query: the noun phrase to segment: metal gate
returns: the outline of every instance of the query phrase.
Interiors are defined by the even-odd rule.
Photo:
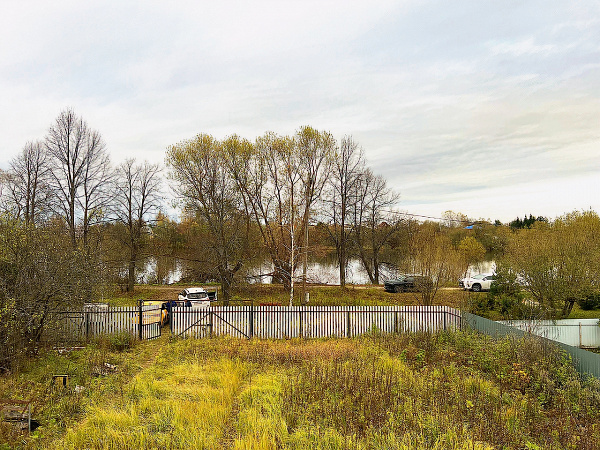
[[[227,335],[241,337],[250,338],[250,333],[246,330],[247,326],[247,318],[245,312],[234,314],[230,311],[220,311],[209,307],[197,308],[182,307],[172,309],[172,315],[170,323],[171,331],[172,335],[176,336],[200,338],[218,335]]]

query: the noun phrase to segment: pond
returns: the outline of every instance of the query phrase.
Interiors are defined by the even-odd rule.
[[[174,258],[153,258],[148,261],[145,269],[140,276],[142,282],[152,282],[162,284],[172,284],[181,280],[185,273],[185,261]],[[335,285],[340,284],[339,268],[334,254],[321,258],[311,258],[308,263],[307,274],[307,280],[311,283]],[[346,278],[347,284],[369,284],[369,278],[358,258],[351,258],[348,263]],[[273,267],[269,261],[265,262],[249,270],[248,281],[252,283],[271,283],[272,277],[267,274],[273,271]],[[467,272],[467,276],[482,273],[492,273],[495,269],[495,261],[484,261],[470,266]],[[387,279],[397,277],[402,271],[384,265],[380,270],[380,283]],[[300,280],[303,272],[301,263],[296,269],[296,279]]]

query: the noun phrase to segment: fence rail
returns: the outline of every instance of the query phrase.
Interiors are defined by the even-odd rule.
[[[429,332],[468,328],[496,337],[510,335],[518,337],[531,335],[531,330],[526,331],[445,306],[347,306],[297,307],[271,306],[240,306],[242,307],[172,308],[170,312],[170,333],[175,336],[190,337],[229,336],[243,338],[264,338],[269,339],[351,337],[373,332],[391,333],[424,331]],[[161,335],[161,307],[156,304],[151,306],[91,308],[78,311],[66,311],[55,313],[51,321],[55,326],[54,338],[62,342],[81,342],[98,336],[119,333],[129,333],[140,339],[152,339]],[[542,342],[557,345],[569,355],[580,375],[590,374],[600,379],[600,355],[563,343],[537,336]]]
[[[63,311],[55,312],[50,320],[54,327],[53,333],[56,339],[65,342],[79,342],[105,335],[112,335],[120,333],[128,333],[140,339],[152,339],[160,336],[161,332],[160,316],[161,312],[160,306],[153,305],[138,307],[120,307],[90,308],[74,311]]]
[[[270,339],[299,338],[350,337],[376,331],[385,333],[427,331],[432,332],[460,327],[461,316],[459,311],[445,306],[421,307],[417,306],[343,307],[339,306],[329,307],[242,306],[236,307],[185,308],[176,308],[172,309],[171,332],[175,336],[195,337],[218,336],[225,335],[250,338],[254,337]]]

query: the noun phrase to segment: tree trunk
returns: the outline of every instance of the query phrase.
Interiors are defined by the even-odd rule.
[[[128,293],[132,293],[134,292],[134,288],[136,276],[135,270],[136,264],[136,257],[132,255],[129,262],[128,271],[128,278],[127,291]]]

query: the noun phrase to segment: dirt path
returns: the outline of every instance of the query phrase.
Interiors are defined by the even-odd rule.
[[[232,403],[232,407],[229,415],[223,426],[223,434],[218,448],[225,449],[233,449],[235,442],[235,440],[238,436],[237,423],[238,425],[238,418],[240,410],[240,400],[239,396],[246,384],[242,383],[237,391]]]

